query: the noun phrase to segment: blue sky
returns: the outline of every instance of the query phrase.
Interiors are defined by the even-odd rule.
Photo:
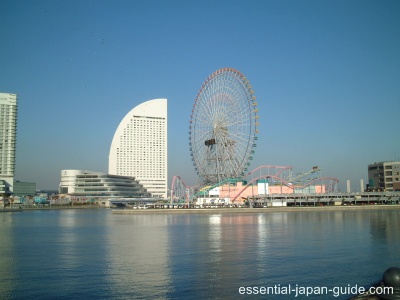
[[[16,179],[36,182],[39,189],[58,189],[61,169],[83,169],[107,172],[109,147],[116,128],[126,113],[142,102],[157,98],[168,98],[169,178],[178,174],[190,185],[197,179],[191,162],[188,143],[190,115],[196,95],[207,76],[219,68],[228,67],[237,69],[248,78],[257,96],[260,119],[259,140],[251,169],[264,164],[293,166],[295,173],[309,170],[313,166],[320,166],[322,176],[337,177],[341,183],[341,189],[345,190],[346,180],[350,179],[354,190],[359,189],[360,178],[367,182],[367,165],[376,161],[397,160],[400,156],[400,1],[206,1],[74,1],[4,1],[0,2],[0,39],[0,91],[19,94]]]

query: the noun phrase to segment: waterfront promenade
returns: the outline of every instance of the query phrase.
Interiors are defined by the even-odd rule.
[[[168,208],[152,209],[112,209],[112,214],[214,214],[237,213],[262,213],[285,212],[321,211],[344,211],[367,210],[400,210],[400,204],[392,204],[390,205],[362,205],[340,206],[323,206],[283,207],[254,208],[178,208],[172,209]]]

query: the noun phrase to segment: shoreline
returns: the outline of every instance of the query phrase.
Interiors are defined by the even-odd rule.
[[[133,214],[131,215],[140,214],[206,214],[249,213],[263,213],[286,212],[299,212],[322,211],[344,211],[367,210],[400,210],[400,204],[394,204],[390,205],[370,205],[348,206],[321,206],[299,207],[280,207],[258,208],[208,208],[174,209],[112,209],[112,214]]]
[[[0,209],[0,212],[18,212],[22,211],[41,210],[60,210],[79,209],[104,209],[104,207],[96,206],[59,206],[55,205],[49,206],[43,207],[45,206],[36,206],[38,207],[31,206],[25,207],[22,205],[18,207],[6,208],[4,208]]]

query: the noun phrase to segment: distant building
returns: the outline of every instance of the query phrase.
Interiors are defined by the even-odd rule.
[[[372,164],[368,165],[368,189],[371,190],[394,191],[400,191],[400,162],[377,162]]]
[[[11,194],[10,186],[9,181],[7,181],[4,179],[0,179],[0,200],[3,196],[7,196]]]
[[[60,192],[57,190],[36,190],[36,195],[54,196],[58,194]]]
[[[135,178],[128,176],[113,175],[97,172],[78,170],[61,170],[61,180],[59,188],[59,194],[67,194],[76,196],[97,197],[113,198],[116,197],[149,197],[150,195],[146,190]]]
[[[142,184],[153,197],[163,198],[167,198],[167,99],[156,99],[142,103],[131,110],[121,121],[114,135],[110,149],[109,158],[109,174],[132,176]]]
[[[36,183],[28,182],[26,182],[14,181],[14,188],[13,195],[16,196],[34,196],[36,193]]]
[[[15,171],[16,138],[17,118],[17,95],[8,93],[0,93],[0,195],[5,195],[13,193],[13,187]]]

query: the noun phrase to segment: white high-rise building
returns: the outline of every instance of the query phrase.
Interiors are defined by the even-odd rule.
[[[132,176],[142,184],[153,197],[167,197],[167,99],[154,99],[142,103],[131,110],[121,121],[114,135],[110,149],[109,158],[109,174]]]
[[[13,184],[15,172],[16,137],[17,117],[17,95],[8,93],[0,93],[0,194],[6,194],[13,191]]]

